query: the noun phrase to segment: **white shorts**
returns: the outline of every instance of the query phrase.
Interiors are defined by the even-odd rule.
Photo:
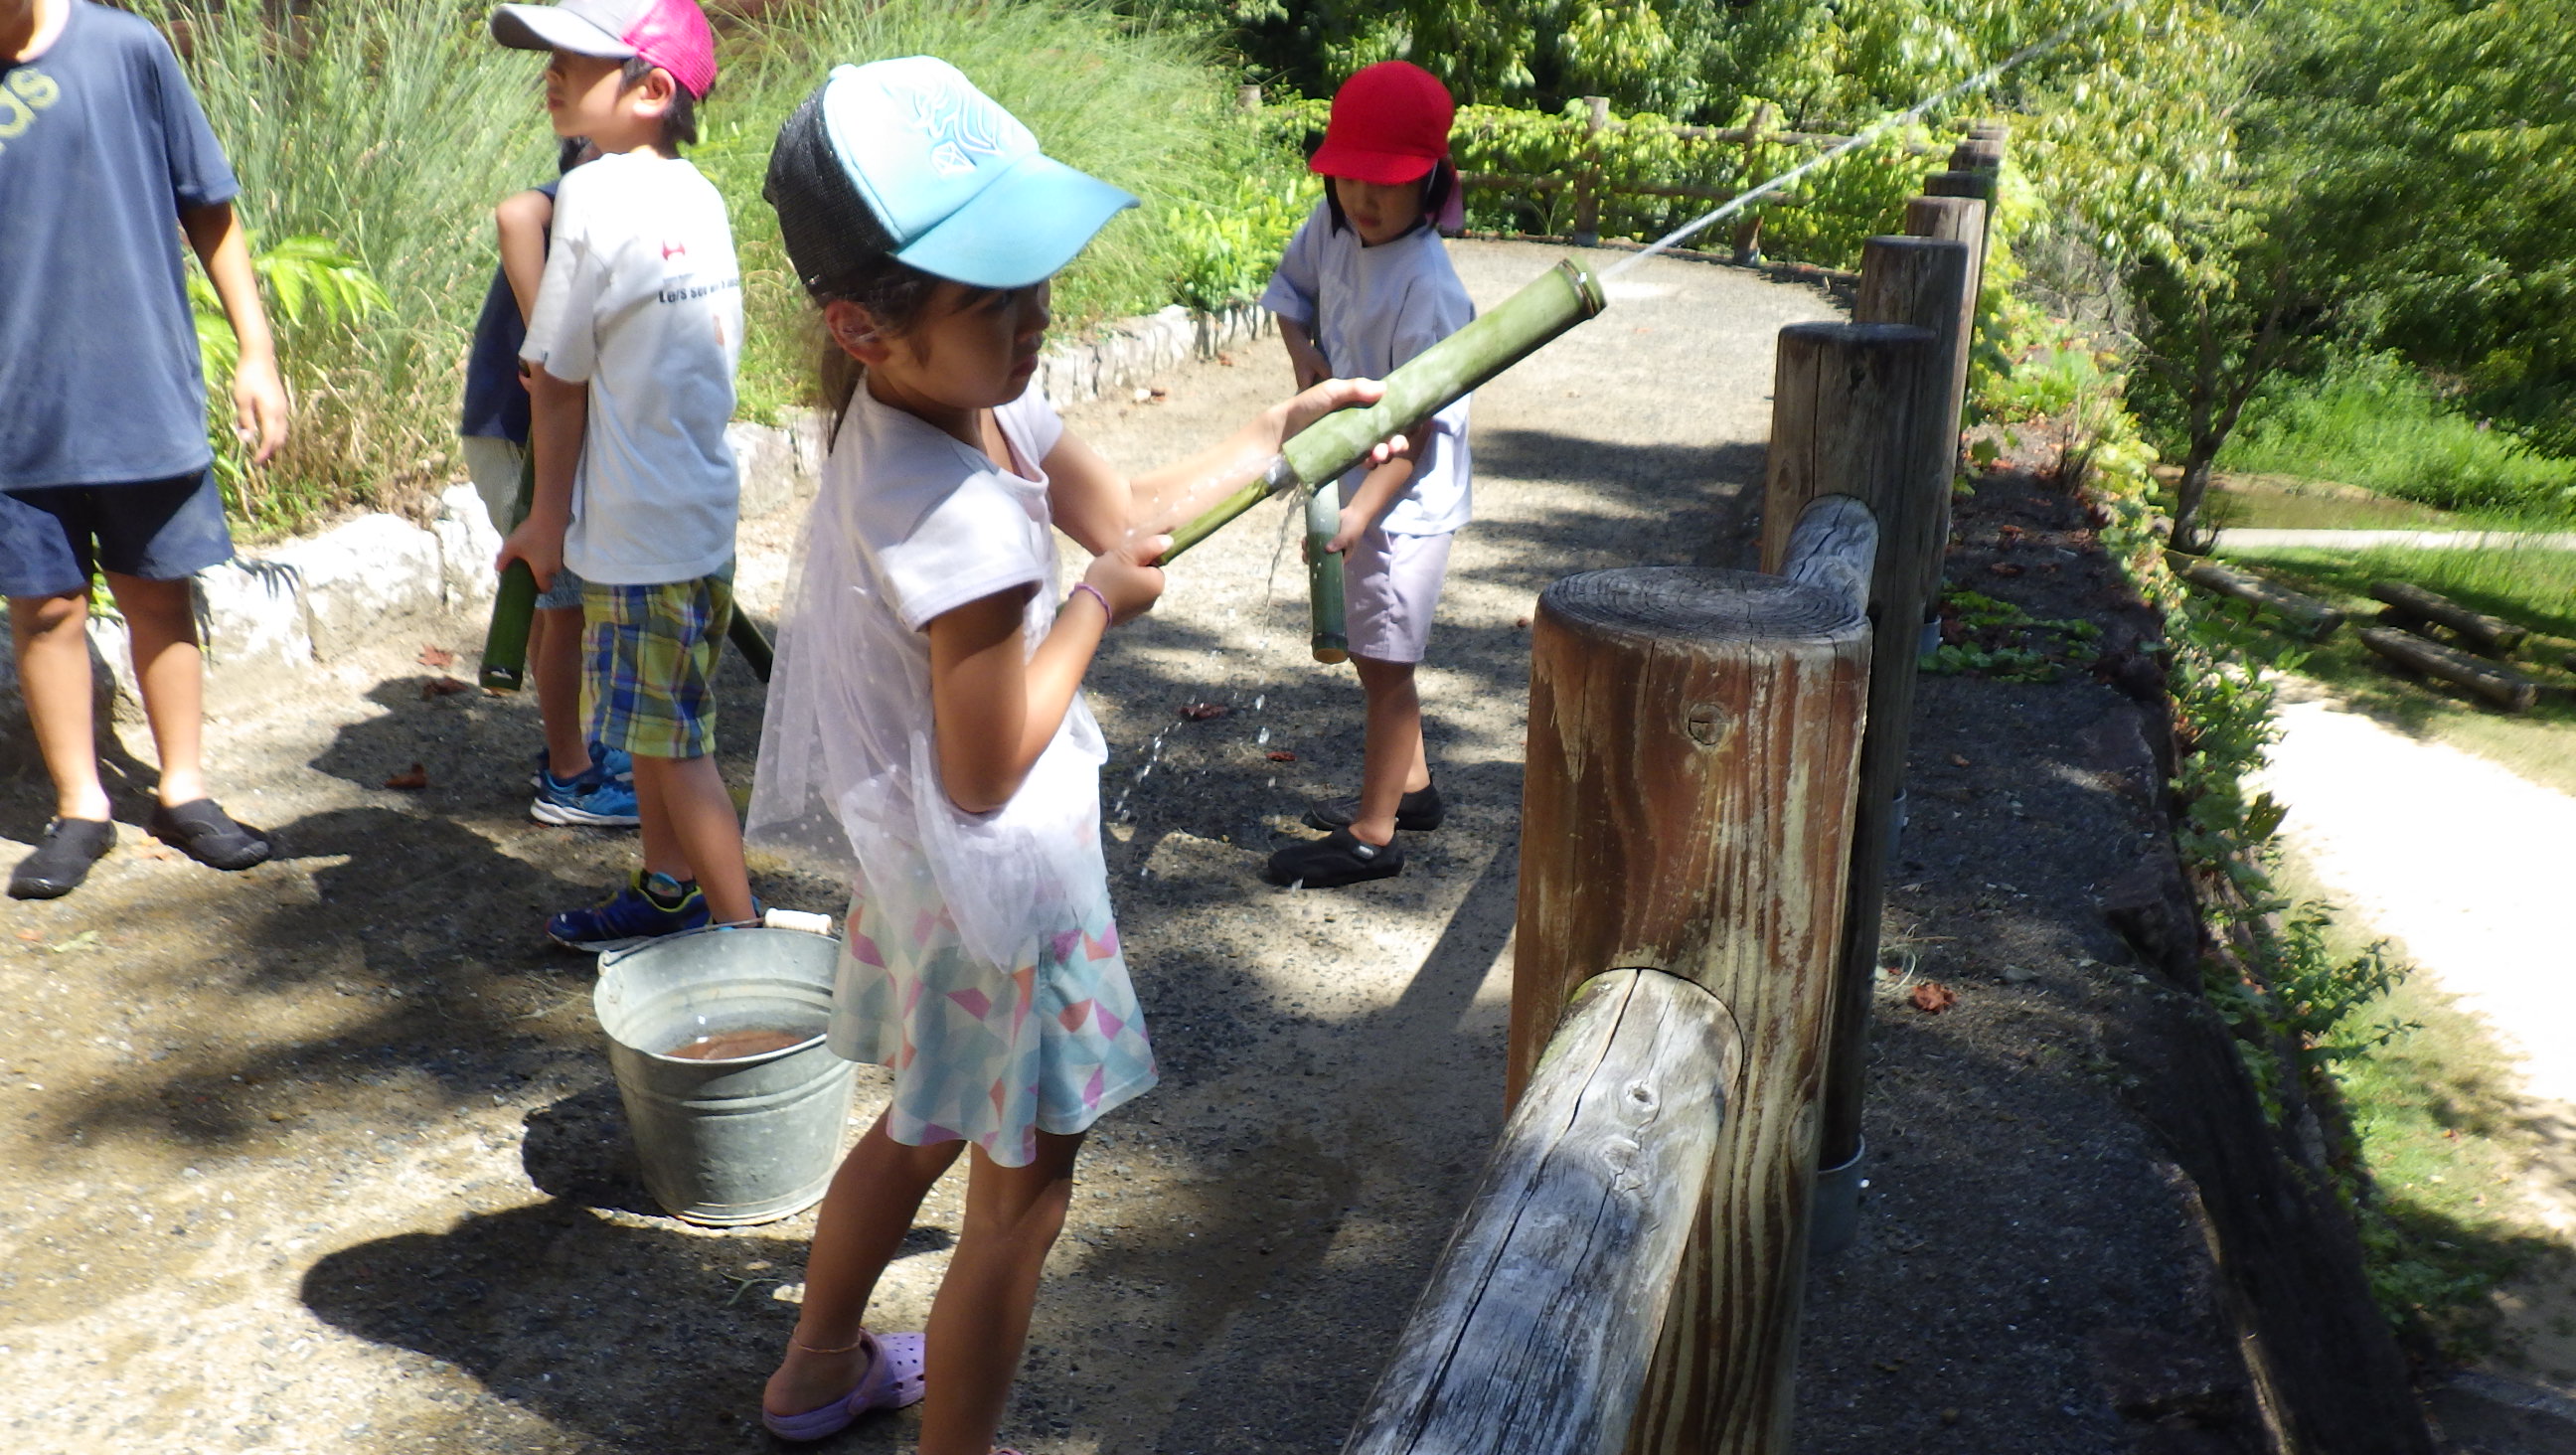
[[[1345,563],[1346,636],[1352,655],[1389,663],[1417,663],[1423,659],[1450,552],[1452,532],[1433,535],[1393,535],[1374,527],[1348,550]]]

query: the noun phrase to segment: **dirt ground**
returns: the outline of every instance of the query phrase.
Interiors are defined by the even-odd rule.
[[[755,1421],[759,1384],[791,1323],[809,1217],[722,1233],[661,1217],[640,1190],[590,1004],[590,963],[544,945],[542,914],[601,894],[632,862],[624,836],[538,827],[524,817],[533,704],[423,686],[471,670],[475,623],[312,673],[209,729],[226,802],[276,834],[278,858],[236,877],[151,853],[135,828],[75,897],[0,911],[0,993],[19,1008],[0,1038],[0,1427],[23,1452],[716,1452],[772,1448]],[[1644,562],[1748,563],[1776,329],[1836,312],[1821,294],[1736,270],[1659,260],[1620,280],[1612,311],[1484,391],[1476,409],[1477,523],[1461,536],[1424,685],[1450,826],[1418,840],[1405,877],[1345,892],[1283,893],[1255,873],[1309,800],[1356,783],[1359,696],[1348,674],[1307,660],[1301,579],[1266,508],[1195,552],[1157,614],[1119,638],[1092,682],[1109,738],[1113,887],[1165,1082],[1096,1132],[1004,1437],[1035,1454],[1324,1450],[1339,1444],[1472,1184],[1499,1120],[1528,617],[1537,590],[1569,571]],[[2253,1450],[2245,1383],[2210,1308],[2206,1256],[2171,1168],[2127,1109],[2101,1031],[2153,989],[2098,920],[2094,890],[2143,852],[2136,708],[2081,673],[2051,684],[1929,679],[1916,732],[1913,816],[1886,922],[1894,957],[1874,1052],[1870,1179],[1858,1245],[1811,1276],[1796,1430],[1805,1452]],[[2070,501],[2002,479],[1965,506],[1955,568],[2043,616],[2116,616],[2113,584]],[[1173,373],[1159,402],[1086,405],[1072,422],[1114,459],[1150,465],[1208,437],[1285,386],[1275,345]],[[918,1327],[959,1217],[955,1177],[936,1194],[883,1292],[878,1327]],[[1551,261],[1544,247],[1474,242],[1454,250],[1473,292],[1489,305]],[[791,523],[779,517],[745,528],[742,594],[761,613],[776,599]],[[41,832],[49,797],[23,745],[0,795],[0,833],[23,846]],[[746,787],[760,697],[738,663],[726,669],[722,758]],[[773,904],[838,912],[830,883],[769,864],[756,885]],[[147,741],[129,728],[116,766],[128,825],[148,806]],[[823,1450],[908,1448],[909,1418],[869,1420]],[[1905,1000],[1927,978],[1959,996],[1936,1016]],[[425,789],[383,787],[417,763]]]

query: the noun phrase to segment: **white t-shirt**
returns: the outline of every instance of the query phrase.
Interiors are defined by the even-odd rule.
[[[1328,204],[1320,202],[1290,241],[1260,304],[1281,318],[1307,327],[1337,377],[1379,378],[1473,320],[1476,313],[1436,231],[1426,225],[1381,246],[1364,246],[1354,228],[1334,229]],[[1430,535],[1455,531],[1471,517],[1468,395],[1435,414],[1425,440],[1417,441],[1415,475],[1380,523],[1390,535]],[[1362,466],[1343,477],[1342,492],[1347,504],[1369,472]]]
[[[739,489],[734,460],[724,434],[734,406],[734,374],[743,332],[740,280],[725,207],[719,194],[690,163],[643,150],[603,157],[564,176],[557,192],[549,257],[520,356],[566,382],[589,383],[587,422],[564,552],[565,564],[585,579],[606,584],[658,584],[690,580],[716,571],[733,556]]]
[[[1029,935],[1062,932],[1074,907],[1106,891],[1098,832],[1098,766],[1107,756],[1099,727],[1079,694],[1013,799],[990,814],[964,814],[938,784],[927,625],[951,609],[1017,586],[1033,586],[1021,627],[1028,651],[1044,640],[1058,613],[1056,542],[1042,461],[1063,435],[1062,423],[1037,389],[994,412],[1014,461],[1009,471],[920,418],[877,402],[861,385],[825,462],[778,640],[747,837],[752,844],[801,850],[856,867],[863,881],[882,888],[903,878],[900,859],[925,859],[967,948],[989,963],[1016,964]]]

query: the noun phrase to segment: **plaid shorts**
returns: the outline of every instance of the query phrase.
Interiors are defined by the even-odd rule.
[[[637,756],[684,759],[713,753],[715,708],[712,681],[733,613],[732,566],[715,574],[682,582],[652,585],[607,585],[586,581],[583,600],[585,631],[584,709],[595,740]]]

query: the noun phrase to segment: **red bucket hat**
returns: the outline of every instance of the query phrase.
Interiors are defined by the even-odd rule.
[[[1422,68],[1405,61],[1385,61],[1363,68],[1348,79],[1334,96],[1324,141],[1310,160],[1310,172],[1391,186],[1421,179],[1450,156],[1449,136],[1455,113],[1454,101],[1440,81]]]

